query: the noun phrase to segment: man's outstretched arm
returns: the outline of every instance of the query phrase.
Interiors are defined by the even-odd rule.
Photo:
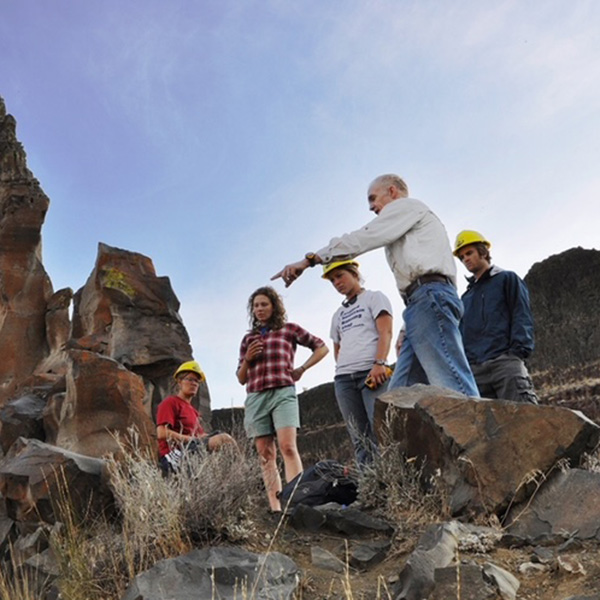
[[[281,277],[288,288],[298,277],[300,277],[306,268],[314,266],[323,262],[317,254],[308,253],[305,258],[297,262],[287,265],[280,271],[271,277],[271,281]]]

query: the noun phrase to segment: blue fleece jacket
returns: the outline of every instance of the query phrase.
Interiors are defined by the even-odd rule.
[[[509,353],[524,359],[530,355],[534,347],[534,329],[528,290],[525,283],[513,272],[504,270],[496,266],[493,266],[477,280],[473,277],[469,278],[469,285],[462,297],[465,311],[460,327],[466,354],[470,363],[479,364],[505,353]]]

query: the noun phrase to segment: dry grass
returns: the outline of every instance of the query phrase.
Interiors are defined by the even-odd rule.
[[[46,597],[43,592],[44,582],[40,581],[37,577],[17,562],[14,558],[15,554],[12,547],[9,545],[8,552],[12,558],[8,564],[3,563],[0,569],[0,600],[42,600]]]
[[[107,464],[118,513],[112,520],[106,516],[76,515],[70,508],[69,495],[66,483],[61,488],[60,498],[56,502],[62,525],[54,530],[50,543],[57,560],[59,572],[58,584],[63,600],[106,600],[121,598],[131,580],[139,573],[148,569],[161,559],[178,556],[197,546],[225,541],[238,542],[245,540],[253,531],[254,525],[249,516],[253,506],[264,496],[258,462],[254,456],[228,447],[217,453],[189,455],[183,462],[180,474],[164,478],[154,457],[144,455],[135,444],[117,459],[108,459]],[[35,596],[18,593],[11,589],[1,599],[8,598],[37,600]],[[8,584],[0,578],[0,594]]]
[[[359,476],[359,501],[367,508],[377,509],[390,521],[396,524],[421,524],[448,518],[449,511],[445,494],[436,474],[427,476],[425,463],[404,455],[398,442],[395,442],[390,438],[382,440],[379,450],[379,454],[370,465],[364,467]]]

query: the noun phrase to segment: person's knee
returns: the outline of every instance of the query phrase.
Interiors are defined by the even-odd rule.
[[[286,440],[280,443],[280,451],[284,458],[293,458],[298,455],[298,451],[297,446],[295,441],[290,441]]]
[[[270,444],[265,444],[257,445],[257,451],[260,457],[261,463],[265,464],[271,462],[275,462],[277,454],[276,447],[274,443]]]
[[[218,450],[226,446],[237,448],[237,444],[233,437],[226,433],[220,433],[209,437],[207,446],[209,451],[213,451]]]

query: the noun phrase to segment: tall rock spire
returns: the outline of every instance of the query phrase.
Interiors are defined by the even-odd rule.
[[[37,364],[48,354],[45,319],[47,301],[52,294],[52,284],[41,262],[41,229],[50,201],[27,167],[25,151],[16,136],[16,122],[13,116],[7,113],[4,101],[0,96],[0,407],[33,372]]]

